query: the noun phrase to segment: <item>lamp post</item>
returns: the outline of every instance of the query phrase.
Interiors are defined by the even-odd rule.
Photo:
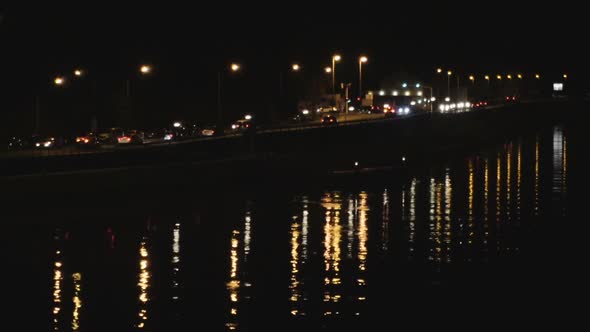
[[[223,120],[222,97],[222,78],[223,70],[219,70],[217,80],[217,105],[218,115],[217,124],[217,128],[216,132],[219,134],[223,134]],[[231,63],[229,67],[230,72],[238,72],[241,68],[240,64],[235,63]]]
[[[332,93],[335,94],[335,63],[341,60],[341,56],[339,55],[333,55],[332,58],[332,66],[331,70],[332,76]]]
[[[368,60],[369,59],[365,56],[361,56],[360,58],[359,56],[359,96],[361,99],[362,102],[362,64],[367,62]]]
[[[450,71],[447,71],[447,96],[450,97],[450,78],[452,74],[452,71],[448,70]]]

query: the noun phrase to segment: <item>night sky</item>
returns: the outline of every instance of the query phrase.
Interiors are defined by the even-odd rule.
[[[525,72],[562,73],[583,76],[586,58],[586,27],[582,9],[561,2],[546,6],[539,2],[535,6],[501,2],[473,2],[469,5],[449,4],[439,0],[434,5],[426,2],[378,4],[346,5],[342,2],[331,4],[288,3],[264,4],[209,4],[205,7],[182,5],[151,5],[147,2],[138,7],[105,6],[0,8],[0,39],[1,131],[8,134],[30,131],[35,96],[39,97],[41,109],[68,117],[75,107],[76,102],[93,93],[100,96],[102,107],[109,108],[123,93],[126,79],[131,79],[132,94],[157,110],[152,122],[178,118],[188,118],[210,122],[215,120],[216,72],[233,60],[243,64],[243,72],[224,85],[225,106],[231,116],[241,111],[267,107],[277,90],[279,72],[295,61],[304,67],[303,83],[323,76],[322,68],[330,63],[330,56],[336,51],[344,57],[338,68],[339,81],[355,81],[357,76],[357,56],[364,53],[370,62],[363,68],[366,88],[379,88],[381,80],[400,72],[408,72],[426,82],[432,79],[434,69],[439,66],[467,73]],[[66,87],[68,91],[56,91],[50,82],[57,74],[69,74],[78,65],[88,71],[87,82]],[[154,64],[155,71],[149,81],[137,76],[137,66],[142,63]]]

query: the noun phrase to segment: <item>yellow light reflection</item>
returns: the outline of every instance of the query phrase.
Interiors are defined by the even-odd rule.
[[[53,326],[55,331],[59,330],[60,314],[62,307],[62,286],[63,276],[61,268],[62,264],[60,260],[59,250],[54,264],[53,283],[53,306],[52,310],[53,318]]]
[[[518,143],[517,154],[517,200],[516,198],[517,202],[516,208],[517,212],[517,220],[521,221],[520,220],[521,210],[521,192],[522,170],[522,143],[520,142]]]
[[[512,152],[512,143],[510,143],[507,150],[506,157],[506,213],[506,222],[510,222],[512,217],[511,214],[511,184],[512,186],[511,177]]]
[[[324,297],[324,302],[333,303],[339,302],[341,296],[339,286],[341,282],[340,270],[341,254],[341,241],[342,227],[340,224],[341,198],[338,192],[326,193],[322,199],[322,207],[326,210],[325,214],[324,235],[324,255],[325,275],[324,282],[325,286]],[[330,311],[324,311],[325,314]]]
[[[540,137],[536,136],[535,145],[535,168],[534,189],[534,212],[535,216],[538,216],[540,207],[539,206],[539,138]]]
[[[77,331],[80,330],[80,312],[82,307],[81,288],[81,283],[82,277],[81,273],[74,273],[72,276],[74,287],[74,295],[72,300],[74,305],[73,312],[72,322],[71,326],[73,331]]]
[[[237,230],[233,230],[231,235],[230,264],[230,278],[226,286],[229,292],[230,308],[230,315],[225,325],[230,330],[234,330],[238,328],[238,305],[240,285],[240,280],[238,277],[238,267],[239,259],[238,255],[239,239],[240,232]]]
[[[149,294],[151,275],[149,267],[150,265],[148,255],[147,238],[145,238],[141,241],[139,251],[140,255],[139,268],[139,279],[138,283],[139,291],[139,296],[140,308],[138,316],[139,316],[140,320],[137,324],[137,328],[144,328],[146,323],[148,319],[147,309],[147,305],[150,299]]]
[[[171,263],[172,269],[171,285],[173,290],[171,296],[172,301],[178,301],[180,297],[179,292],[176,290],[180,287],[178,275],[180,270],[180,223],[175,223],[173,228],[172,247],[172,259]]]

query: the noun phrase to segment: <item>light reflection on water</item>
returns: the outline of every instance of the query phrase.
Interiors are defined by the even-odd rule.
[[[218,316],[207,316],[193,307],[184,308],[191,320],[199,319],[229,330],[246,330],[268,312],[285,322],[330,322],[364,317],[372,312],[391,287],[395,290],[406,287],[389,280],[405,274],[418,284],[437,285],[446,281],[450,269],[460,267],[464,272],[474,265],[500,261],[504,257],[517,257],[523,245],[520,236],[529,224],[534,224],[548,211],[556,211],[562,216],[567,214],[568,141],[564,130],[557,128],[550,134],[520,139],[479,155],[458,160],[403,179],[317,190],[300,193],[264,193],[257,196],[224,201],[231,216],[217,222],[202,221],[207,227],[183,221],[176,216],[167,216],[154,224],[153,231],[139,241],[139,258],[137,244],[124,237],[117,237],[117,250],[128,251],[135,259],[132,272],[121,267],[120,279],[128,272],[136,282],[126,285],[139,293],[132,304],[135,316],[128,319],[138,328],[154,329],[154,319],[168,308],[162,304],[164,298],[176,306],[189,306],[189,301],[204,301],[210,305],[209,312],[219,312]],[[51,308],[53,329],[58,330],[64,323],[65,311],[72,316],[71,330],[80,330],[82,302],[86,313],[92,310],[92,300],[85,297],[89,288],[96,293],[99,286],[84,284],[91,272],[77,267],[66,274],[64,255],[75,256],[77,251],[61,249],[62,239],[52,257],[52,285]],[[142,234],[139,227],[127,226],[129,234]],[[104,244],[106,249],[113,249],[113,241]],[[64,304],[64,298],[72,298],[72,303]],[[70,293],[63,295],[66,283]],[[286,204],[277,208],[278,201]]]

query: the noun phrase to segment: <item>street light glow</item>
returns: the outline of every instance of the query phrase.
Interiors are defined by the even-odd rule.
[[[566,79],[568,78],[568,75],[567,74],[563,74],[563,78]]]
[[[420,88],[421,84],[419,83],[418,82],[415,86],[416,88]]]
[[[143,74],[148,74],[152,71],[152,67],[148,65],[142,65],[140,68],[140,72]]]
[[[539,74],[535,74],[535,78],[538,79],[540,79],[540,75]]]
[[[501,75],[497,75],[497,79],[500,80],[502,79],[502,76]]]
[[[298,71],[300,70],[300,66],[297,64],[293,64],[292,66],[292,70],[294,71]]]
[[[407,83],[404,82],[402,85],[403,88],[406,88],[407,87]]]
[[[369,59],[365,56],[361,56],[359,60],[360,60],[361,63],[366,63],[368,60]]]
[[[236,63],[232,63],[230,67],[231,71],[236,72],[239,70],[240,70],[240,65]]]
[[[436,70],[438,74],[442,73],[442,68],[437,68],[437,70]]]
[[[65,80],[65,78],[61,77],[56,77],[54,80],[54,84],[59,86],[64,84]]]
[[[522,79],[522,74],[519,74],[517,75],[518,79]]]
[[[74,75],[78,77],[82,76],[84,74],[83,70],[79,69],[77,69],[74,71]]]
[[[334,61],[339,61],[341,60],[341,56],[339,55],[334,55],[333,58]]]
[[[447,75],[450,76],[452,75],[452,71],[448,70],[450,71],[447,71]]]
[[[472,75],[470,75],[469,78],[470,81],[474,81],[475,79],[476,78]]]
[[[490,76],[489,75],[485,75],[485,80],[489,80],[488,81],[490,80]]]
[[[331,73],[332,71],[331,67],[325,67],[324,69],[326,73]]]
[[[512,75],[508,74],[507,77],[507,79],[510,79],[508,80],[512,79]]]
[[[384,96],[385,95],[385,91],[384,90],[380,90],[379,93],[380,96]]]

